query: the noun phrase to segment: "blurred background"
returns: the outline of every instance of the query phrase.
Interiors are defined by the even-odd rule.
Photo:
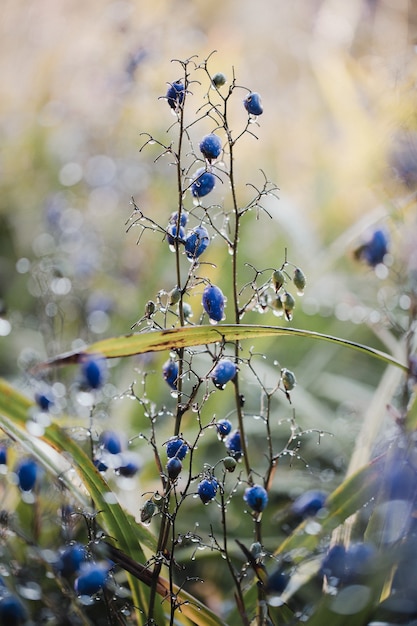
[[[242,236],[240,258],[260,268],[280,267],[287,248],[288,258],[307,274],[306,294],[297,301],[293,326],[337,335],[394,353],[401,359],[397,341],[407,324],[410,302],[404,294],[410,274],[417,267],[414,195],[417,181],[416,86],[417,5],[406,0],[310,0],[282,1],[215,0],[91,1],[65,0],[1,0],[0,21],[0,374],[32,394],[32,383],[25,374],[28,364],[104,337],[127,333],[159,289],[171,290],[175,279],[173,259],[159,235],[146,233],[138,247],[135,229],[126,232],[132,197],[145,213],[164,226],[177,203],[173,170],[162,161],[155,163],[157,146],[140,151],[145,131],[167,144],[173,137],[166,132],[174,120],[163,97],[169,83],[182,77],[182,68],[171,60],[197,56],[196,63],[210,56],[209,71],[224,73],[230,82],[234,72],[238,84],[261,94],[264,108],[255,139],[248,134],[240,141],[236,153],[237,183],[242,205],[251,196],[246,183],[262,185],[261,169],[279,188],[278,199],[268,198],[265,207],[271,215],[250,216]],[[360,355],[311,341],[287,339],[260,341],[255,348],[270,359],[258,365],[265,380],[278,375],[273,360],[295,371],[298,385],[292,396],[298,422],[305,428],[332,432],[332,437],[307,438],[301,452],[315,472],[314,481],[301,464],[294,494],[318,479],[331,485],[345,472],[365,414],[371,405],[385,367]],[[160,368],[166,354],[113,364],[108,398],[127,389],[145,363],[158,373],[147,383],[161,404],[172,402],[167,388],[161,386]],[[375,269],[354,259],[354,252],[373,228],[383,226],[390,233],[391,245],[386,265]],[[117,413],[119,422],[133,436],[145,425],[135,403],[122,401],[103,412],[106,419]],[[210,400],[209,415],[225,416],[234,399],[227,391]],[[228,252],[219,248],[214,275],[226,293],[230,288],[220,270]],[[233,110],[232,129],[244,128],[246,114],[239,100]],[[252,312],[244,320],[249,323],[282,324],[271,312],[261,317]],[[277,400],[277,419],[289,419],[293,409]],[[208,120],[193,130],[195,140],[211,130]],[[252,411],[259,410],[259,392],[248,401]],[[195,84],[196,110],[204,92]],[[214,201],[222,203],[225,193],[220,188]],[[382,403],[380,420],[389,419]]]

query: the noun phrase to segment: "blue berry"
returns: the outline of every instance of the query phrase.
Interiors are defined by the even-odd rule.
[[[22,604],[18,598],[10,594],[11,595],[5,595],[0,601],[0,624],[6,626],[18,626],[25,623],[27,617],[26,612]]]
[[[388,251],[388,245],[389,243],[387,233],[382,229],[375,230],[370,239],[361,249],[360,255],[370,266],[374,267],[383,262],[384,258]]]
[[[45,390],[40,392],[35,393],[35,401],[40,409],[46,413],[54,403],[53,396],[49,390]]]
[[[229,454],[238,461],[242,455],[241,435],[239,430],[236,430],[229,434],[225,441],[225,444]]]
[[[174,247],[177,239],[180,242],[185,239],[185,232],[184,228],[180,225],[179,234],[177,238],[177,225],[173,223],[168,225],[167,230],[167,239],[169,246]]]
[[[246,97],[243,102],[246,109],[250,115],[257,116],[263,114],[263,108],[260,95],[255,92],[250,92]]]
[[[57,568],[61,575],[67,577],[78,572],[83,562],[85,562],[87,558],[87,552],[85,547],[79,543],[74,543],[65,549],[60,556]]]
[[[18,479],[18,485],[22,491],[31,491],[34,487],[38,476],[39,468],[36,462],[32,458],[27,458],[22,460],[18,465],[15,471],[17,475]]]
[[[182,209],[180,219],[180,226],[185,227],[187,223],[188,219],[188,213]],[[178,212],[173,212],[170,217],[169,219],[169,223],[172,224],[177,224],[178,218]]]
[[[79,577],[75,580],[75,591],[80,595],[85,595],[90,596],[95,594],[103,588],[106,582],[108,575],[108,568],[103,565],[94,563],[87,563],[81,568]]]
[[[311,517],[316,515],[318,511],[324,507],[327,496],[325,492],[317,490],[309,490],[299,496],[291,505],[291,511],[297,516],[303,518]]]
[[[185,93],[184,86],[181,82],[178,81],[171,84],[170,85],[167,91],[166,96],[169,105],[173,110],[178,111],[183,102]]]
[[[108,467],[104,461],[100,458],[96,458],[93,462],[94,466],[96,467],[99,472],[106,472],[108,468]]]
[[[341,581],[345,579],[346,575],[346,549],[344,545],[340,544],[334,544],[329,550],[322,561],[320,569],[321,575]]]
[[[197,258],[205,251],[208,246],[210,242],[210,238],[207,229],[201,225],[194,228],[188,232],[185,242],[185,251],[188,259],[192,260]]]
[[[231,431],[232,427],[232,423],[227,419],[220,419],[216,424],[218,435],[220,439],[223,439],[229,435]]]
[[[278,569],[269,576],[268,576],[265,587],[268,594],[276,595],[280,595],[284,591],[288,584],[289,580],[289,576],[285,573],[279,568]]]
[[[168,475],[171,480],[175,480],[178,476],[182,470],[182,465],[181,460],[177,457],[173,456],[175,457],[170,458],[168,462],[166,467],[167,469]]]
[[[0,465],[6,465],[7,463],[7,447],[2,445],[0,445]]]
[[[229,360],[230,359],[220,359],[220,360],[211,372],[210,377],[212,378],[214,385],[220,389],[223,389],[227,383],[235,377],[237,369],[236,364]]]
[[[139,457],[135,453],[131,452],[123,452],[120,456],[120,464],[116,470],[117,474],[123,477],[130,478],[136,475],[136,473],[140,470],[141,466]]]
[[[119,454],[122,450],[122,443],[120,435],[114,431],[109,430],[101,432],[103,433],[100,436],[100,446],[104,449],[111,454]]]
[[[178,437],[175,437],[170,439],[167,443],[167,457],[172,458],[176,457],[177,459],[182,460],[184,459],[188,451],[188,446],[183,439]]]
[[[216,180],[215,176],[204,168],[200,168],[195,172],[191,186],[191,192],[194,197],[199,198],[207,195],[214,189]]]
[[[82,361],[81,366],[82,385],[88,388],[97,389],[103,385],[107,376],[107,362],[105,358],[97,355],[92,355],[87,357]]]
[[[218,322],[224,319],[225,297],[222,292],[217,286],[213,285],[207,285],[203,292],[202,299],[202,304],[205,311],[208,315],[211,322]]]
[[[268,495],[265,489],[260,485],[254,485],[246,489],[244,495],[244,499],[247,503],[254,511],[259,513],[263,511],[266,507],[268,502]]]
[[[217,135],[213,134],[209,134],[204,137],[201,141],[199,147],[201,152],[206,159],[210,162],[216,159],[220,155],[222,148],[222,144],[220,139]]]
[[[329,551],[323,560],[321,565],[320,572],[328,578],[334,579],[334,583],[352,583],[359,582],[362,578],[370,575],[375,567],[375,560],[376,552],[374,546],[368,543],[362,542],[357,542],[350,545],[347,549],[342,545],[336,544]]]
[[[177,363],[171,359],[167,360],[162,367],[162,373],[164,379],[173,390],[177,390],[177,384],[178,372],[179,372]]]
[[[216,495],[218,487],[218,481],[213,477],[204,479],[198,484],[197,492],[202,502],[206,504],[212,500]]]

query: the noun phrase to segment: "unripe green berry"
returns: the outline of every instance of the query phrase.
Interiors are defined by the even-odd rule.
[[[228,456],[223,459],[224,468],[229,472],[231,473],[235,471],[236,466],[237,462],[235,458]]]
[[[145,306],[145,315],[148,319],[155,313],[156,307],[155,303],[151,300],[147,302]]]
[[[300,268],[296,268],[294,271],[293,280],[294,284],[297,288],[299,292],[303,292],[304,289],[306,285],[306,278],[304,274]]]
[[[146,524],[147,522],[149,525],[151,518],[157,513],[158,509],[157,505],[154,503],[152,499],[150,499],[145,502],[141,510],[140,515],[141,522]]]
[[[171,290],[168,295],[169,295],[169,306],[172,306],[178,303],[181,297],[181,289],[177,286]]]
[[[280,270],[275,270],[272,275],[272,278],[274,286],[276,292],[278,292],[284,284],[285,282],[285,277],[284,273]]]
[[[222,86],[226,83],[226,77],[223,73],[219,72],[212,77],[212,82],[214,86],[218,88]]]
[[[287,369],[283,368],[281,371],[281,376],[282,382],[286,391],[290,391],[295,387],[296,383],[296,379],[294,373]]]
[[[291,321],[293,316],[292,312],[295,306],[295,300],[293,296],[288,292],[285,292],[285,293],[282,300],[283,300],[283,306],[285,315],[288,321]]]

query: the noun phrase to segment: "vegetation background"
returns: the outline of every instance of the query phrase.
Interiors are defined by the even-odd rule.
[[[201,0],[108,1],[42,0],[31,2],[3,0],[0,16],[0,375],[33,394],[32,384],[25,374],[29,364],[101,338],[128,332],[157,291],[174,287],[175,275],[163,242],[157,235],[143,237],[138,247],[135,230],[125,233],[132,200],[163,226],[176,206],[175,180],[166,162],[154,163],[156,147],[139,152],[145,131],[165,142],[166,132],[173,120],[163,96],[169,83],[181,77],[180,67],[170,61],[197,55],[201,61],[215,51],[209,66],[262,95],[264,110],[255,139],[248,135],[239,143],[236,168],[240,193],[245,197],[247,183],[260,184],[263,172],[280,188],[278,200],[271,198],[266,206],[270,215],[251,216],[242,235],[240,258],[260,268],[280,266],[285,256],[305,270],[308,282],[305,296],[297,301],[293,325],[372,345],[402,358],[401,325],[408,315],[403,286],[411,270],[417,270],[414,191],[417,183],[416,80],[417,5],[406,0],[299,0],[295,1]],[[283,504],[311,486],[336,487],[348,470],[353,451],[369,446],[362,428],[366,415],[375,414],[372,439],[389,436],[393,418],[385,408],[398,381],[398,373],[384,375],[384,366],[347,350],[300,338],[257,342],[256,352],[265,352],[264,379],[276,376],[273,360],[295,371],[298,384],[292,395],[293,406],[277,400],[277,419],[286,421],[294,414],[302,428],[332,434],[305,436],[300,453],[304,460],[284,465],[273,489],[269,537],[273,541],[274,515]],[[102,420],[133,437],[144,428],[137,406],[127,399],[114,403],[109,399],[127,389],[145,366],[156,373],[148,378],[148,392],[162,404],[170,401],[169,389],[161,386],[160,368],[167,355],[158,354],[113,363]],[[353,253],[373,226],[387,226],[395,253],[385,270],[377,272],[356,260]],[[144,445],[139,447],[145,462],[135,494],[125,494],[125,505],[137,515],[142,502],[139,494],[153,488],[152,454]],[[213,414],[226,413],[233,399],[224,392],[211,401]],[[211,278],[220,280],[227,253],[219,246]],[[270,312],[260,319],[255,313],[244,320],[249,323],[282,324]],[[231,115],[233,125],[243,126],[247,115],[238,101]],[[195,142],[211,128],[202,124],[193,130]],[[248,397],[254,413],[259,409],[259,393]],[[197,319],[201,311],[197,296],[193,308]],[[195,85],[196,103],[205,92]],[[283,427],[283,447],[289,432]],[[223,189],[215,191],[220,204]],[[72,371],[56,375],[71,378]]]

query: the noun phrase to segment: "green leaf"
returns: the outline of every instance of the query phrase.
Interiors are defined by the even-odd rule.
[[[166,330],[126,335],[102,340],[94,343],[81,350],[59,355],[38,366],[43,367],[54,365],[62,365],[79,362],[87,354],[98,353],[108,358],[125,357],[148,352],[162,351],[226,341],[237,341],[249,339],[253,340],[265,337],[281,337],[285,336],[302,337],[328,342],[366,354],[407,371],[408,367],[388,354],[373,348],[344,339],[312,331],[283,327],[252,325],[236,325],[230,324],[216,326],[208,325],[180,327]]]

